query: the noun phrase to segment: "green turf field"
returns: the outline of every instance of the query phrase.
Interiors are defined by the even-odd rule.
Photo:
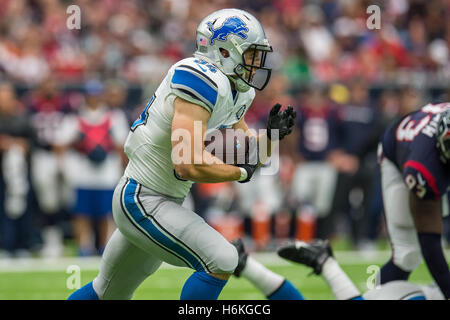
[[[65,299],[75,290],[66,288],[71,275],[67,271],[68,266],[75,265],[80,266],[81,276],[81,286],[90,281],[97,275],[98,259],[67,258],[56,260],[24,259],[5,261],[0,260],[0,300],[21,299]],[[310,269],[299,265],[294,265],[279,258],[274,254],[254,254],[252,256],[273,271],[278,273],[289,279],[302,293],[306,299],[333,299],[333,296],[325,282],[319,276],[308,276]],[[183,268],[176,268],[164,265],[141,285],[136,292],[134,298],[139,300],[148,299],[178,299],[183,283],[193,271]],[[363,292],[367,290],[367,280],[374,274],[366,271],[370,265],[381,266],[389,256],[389,251],[383,251],[370,258],[363,258],[356,253],[343,251],[334,253],[343,268],[359,289]],[[238,300],[255,299],[264,299],[266,298],[245,279],[232,277],[222,292],[220,299]],[[412,275],[410,281],[427,285],[432,279],[423,263]]]

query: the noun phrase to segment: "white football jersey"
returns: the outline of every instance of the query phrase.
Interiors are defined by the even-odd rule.
[[[213,65],[199,58],[191,57],[182,60],[173,65],[139,117],[133,124],[125,144],[125,152],[128,156],[129,162],[124,175],[134,179],[144,186],[167,196],[178,198],[185,198],[194,182],[176,178],[171,156],[172,151],[171,134],[172,121],[174,113],[173,103],[176,97],[180,97],[190,102],[201,106],[210,112],[211,116],[207,124],[207,129],[228,128],[238,122],[245,114],[254,99],[255,92],[253,88],[244,93],[238,92],[233,94],[228,77]]]

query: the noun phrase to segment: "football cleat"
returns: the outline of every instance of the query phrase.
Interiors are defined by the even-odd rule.
[[[238,258],[238,264],[233,274],[237,277],[240,277],[240,275],[242,271],[245,267],[247,260],[248,254],[245,250],[243,242],[241,238],[234,240],[231,241],[231,244],[235,246],[238,252],[239,257]]]
[[[290,261],[298,263],[303,264],[312,268],[315,274],[320,275],[322,270],[322,266],[328,258],[333,256],[332,250],[328,242],[320,239],[316,239],[309,243],[298,241],[290,242],[286,244],[281,246],[277,251],[279,256]]]

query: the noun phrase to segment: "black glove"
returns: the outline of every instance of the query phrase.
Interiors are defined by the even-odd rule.
[[[257,165],[243,164],[242,164],[237,165],[237,166],[246,170],[247,172],[247,177],[246,179],[242,181],[237,181],[240,183],[244,183],[249,182],[252,176],[256,170],[257,169]]]
[[[237,164],[238,167],[245,169],[247,173],[247,177],[246,179],[242,181],[238,181],[238,182],[243,183],[249,182],[251,178],[254,173],[258,167],[259,159],[259,150],[257,140],[254,136],[253,136],[249,138],[249,142],[248,147],[249,149],[247,154],[246,152],[245,163],[243,164]]]
[[[296,112],[292,106],[289,106],[284,110],[280,112],[281,104],[277,103],[271,110],[269,116],[267,126],[267,135],[270,140],[272,140],[271,135],[271,129],[279,129],[279,135],[278,139],[281,140],[287,135],[291,133],[293,129],[295,123],[294,119],[296,118]]]

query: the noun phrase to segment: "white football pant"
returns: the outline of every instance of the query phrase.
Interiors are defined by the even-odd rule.
[[[93,283],[94,288],[100,299],[130,299],[135,289],[150,275],[157,270],[163,261],[172,265],[210,273],[232,273],[238,264],[238,254],[236,248],[231,244],[219,233],[206,223],[203,218],[186,208],[182,207],[183,199],[170,198],[157,193],[143,186],[132,179],[122,177],[114,192],[113,203],[113,217],[118,228],[106,246],[103,256],[99,275],[95,279]]]

